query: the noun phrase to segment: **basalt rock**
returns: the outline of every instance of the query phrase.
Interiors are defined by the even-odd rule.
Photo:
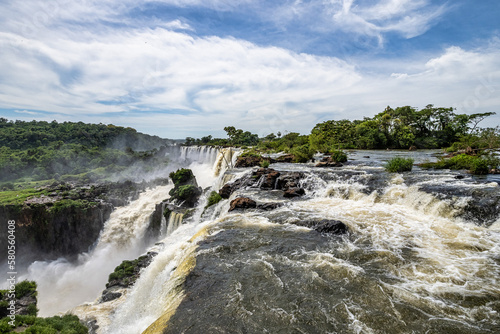
[[[286,198],[290,198],[299,197],[305,195],[305,191],[303,188],[299,188],[295,187],[294,188],[290,188],[285,191],[283,195]]]
[[[238,157],[234,167],[238,168],[251,167],[258,166],[260,165],[263,159],[261,156],[246,156],[244,157]]]
[[[244,197],[240,197],[235,199],[230,203],[230,209],[227,211],[229,212],[233,211],[237,209],[242,209],[255,208],[257,207],[257,203],[253,200],[249,198]]]
[[[342,167],[343,165],[343,164],[334,160],[333,159],[331,156],[327,156],[329,157],[324,157],[320,162],[315,165],[315,167]]]
[[[171,197],[168,202],[174,203],[191,208],[195,206],[199,199],[199,198],[203,191],[201,187],[198,186],[196,179],[193,173],[190,169],[185,169],[183,168],[169,174],[170,179],[171,178],[174,184],[174,188],[170,190],[169,194]]]
[[[278,178],[276,184],[276,189],[284,190],[285,191],[289,189],[290,188],[294,188],[299,187],[299,184],[300,180],[304,178],[305,174],[300,172],[290,172],[286,173],[282,173]]]
[[[276,209],[284,205],[281,203],[263,203],[257,205],[257,209],[263,210],[266,211],[271,211]]]
[[[261,168],[253,175],[255,175],[262,178],[262,180],[260,184],[260,188],[266,190],[270,190],[275,189],[276,181],[279,176],[280,176],[280,172],[275,171],[274,169],[266,168]]]
[[[295,158],[296,157],[292,154],[288,154],[286,155],[280,156],[274,159],[274,162],[285,163],[290,163],[294,162]]]
[[[318,221],[305,221],[294,223],[300,226],[308,227],[320,233],[339,235],[348,233],[348,228],[343,222],[335,220],[329,220],[326,219]]]
[[[291,196],[291,197],[304,195],[305,192],[300,185],[300,180],[304,178],[305,174],[301,172],[279,172],[271,168],[259,168],[251,173],[247,174],[241,178],[232,182],[225,184],[219,191],[219,195],[223,198],[228,198],[237,190],[243,188],[259,188],[263,190],[282,190],[285,192],[292,189],[287,196]]]
[[[127,260],[123,261],[120,265],[116,267],[114,272],[110,274],[106,288],[103,292],[103,296],[107,295],[116,289],[110,289],[114,287],[119,287],[126,288],[133,285],[139,277],[141,269],[147,267],[153,260],[153,258],[159,253],[153,252],[148,252],[147,254],[140,257],[136,259],[131,261]],[[110,300],[111,295],[107,297],[109,301]]]

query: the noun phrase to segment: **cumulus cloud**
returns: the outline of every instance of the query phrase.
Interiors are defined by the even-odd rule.
[[[241,39],[213,36],[201,37],[194,35],[192,27],[181,19],[146,23],[127,16],[125,25],[116,27],[102,22],[119,22],[119,15],[130,10],[130,1],[123,1],[123,7],[116,1],[82,1],[50,11],[39,2],[36,8],[28,6],[31,2],[27,0],[28,5],[13,1],[0,16],[4,18],[14,12],[24,11],[19,22],[32,22],[38,11],[43,10],[47,17],[37,23],[35,34],[29,34],[6,19],[0,25],[0,108],[38,112],[48,120],[77,120],[121,124],[170,138],[211,134],[221,135],[223,126],[234,125],[262,134],[286,130],[307,133],[317,123],[326,119],[359,118],[381,112],[386,105],[396,106],[409,104],[420,108],[429,103],[445,106],[456,106],[459,112],[496,111],[490,109],[499,105],[500,58],[499,43],[494,40],[481,50],[468,50],[452,46],[439,54],[407,60],[392,60],[388,62],[363,60],[362,66],[353,59],[348,63],[336,58],[293,52],[284,48],[260,46]],[[395,26],[411,14],[427,5],[425,0],[410,1],[381,1],[369,6],[359,6],[353,1],[331,1],[327,3],[334,10],[328,14],[351,22],[362,20],[374,36]],[[301,15],[306,2],[295,1],[288,16]],[[235,2],[215,1],[212,5],[234,11]],[[198,1],[192,0],[182,5],[196,5]],[[134,5],[144,5],[144,1]]]

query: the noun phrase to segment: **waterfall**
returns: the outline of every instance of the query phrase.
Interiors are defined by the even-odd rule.
[[[167,227],[166,236],[170,235],[174,231],[181,225],[184,214],[173,212],[171,212],[170,215],[167,225]]]
[[[158,253],[151,264],[145,269],[130,292],[124,291],[124,297],[108,303],[87,303],[72,310],[83,319],[97,319],[100,327],[98,333],[139,333],[146,329],[149,325],[164,314],[165,309],[175,309],[182,299],[183,293],[179,287],[190,270],[194,259],[196,247],[195,240],[205,234],[204,227],[209,223],[200,223],[200,217],[207,200],[202,196],[201,202],[192,215],[193,217],[191,224],[183,224],[184,214],[172,212],[162,228],[165,232],[161,234],[163,239],[149,250]],[[231,149],[221,149],[210,147],[181,147],[180,157],[193,171],[199,184],[203,187],[211,187],[216,190],[225,171],[233,164],[236,157],[235,151]],[[113,233],[103,233],[108,240],[115,240],[119,237],[112,237]],[[225,159],[231,163],[227,164],[218,163]],[[222,174],[216,177],[217,171]]]
[[[138,199],[123,207],[118,208],[112,212],[102,231],[95,249],[88,253],[84,253],[80,255],[77,263],[70,263],[64,258],[48,262],[40,261],[34,262],[28,269],[28,273],[20,279],[36,280],[38,286],[38,306],[40,316],[50,316],[61,312],[65,312],[77,305],[94,300],[99,295],[106,283],[109,275],[124,259],[134,259],[144,252],[146,246],[143,239],[144,233],[149,223],[149,218],[157,203],[165,198],[172,186],[168,185],[150,189],[141,194]]]
[[[430,173],[423,171],[401,174],[389,174],[377,165],[353,164],[338,168],[318,169],[305,164],[278,164],[271,166],[281,173],[294,172],[305,175],[299,182],[307,195],[287,201],[280,190],[261,190],[256,187],[238,189],[229,200],[224,200],[205,211],[205,195],[187,218],[175,212],[162,222],[161,239],[147,251],[158,253],[132,287],[123,290],[121,298],[105,303],[91,302],[71,310],[83,319],[97,319],[100,334],[237,332],[338,333],[479,333],[496,332],[500,323],[500,289],[498,282],[500,271],[500,220],[497,216],[491,226],[472,222],[463,215],[472,205],[500,197],[499,184],[478,179],[458,180],[452,172]],[[63,303],[64,297],[85,289],[94,275],[103,275],[100,285],[86,301],[96,298],[104,286],[105,278],[121,260],[134,258],[146,251],[141,241],[145,226],[141,216],[164,199],[168,187],[148,191],[142,204],[132,203],[107,222],[95,250],[87,256],[88,269],[62,267],[55,263],[52,269],[38,270],[37,276],[48,272],[71,273],[81,281],[66,285],[69,294],[60,294],[57,300]],[[239,151],[227,148],[201,147],[181,147],[179,155],[186,168],[191,168],[206,195],[233,177],[242,177],[249,169],[226,173],[233,165]],[[253,209],[228,213],[230,200],[243,194],[259,203],[273,202],[284,204],[272,210]],[[348,235],[336,236],[317,232],[301,223],[326,220],[341,220],[349,229]],[[55,274],[41,281],[59,280]],[[490,205],[479,207],[479,212],[489,209]],[[54,286],[44,286],[46,292]]]

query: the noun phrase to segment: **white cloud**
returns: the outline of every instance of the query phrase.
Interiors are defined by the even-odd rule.
[[[38,26],[34,37],[12,27],[9,20],[0,25],[0,109],[37,110],[52,112],[46,119],[71,120],[112,123],[134,127],[166,137],[176,138],[210,133],[220,135],[224,126],[234,125],[262,134],[286,130],[307,133],[318,122],[326,119],[357,118],[374,115],[388,106],[410,105],[421,108],[430,102],[440,106],[457,106],[461,112],[498,111],[491,109],[500,107],[500,46],[495,39],[481,50],[466,50],[451,46],[441,54],[383,64],[380,60],[366,61],[359,67],[334,58],[300,54],[276,47],[264,47],[233,38],[193,37],[185,32],[193,29],[181,20],[161,22],[146,26],[136,25],[118,29],[100,26],[83,28],[62,22],[70,21],[87,12],[84,21],[98,18],[117,19],[116,2],[110,1],[96,2],[88,0],[52,11],[53,15],[42,25]],[[404,31],[396,25],[427,5],[425,0],[413,1],[381,1],[370,7],[359,6],[356,2],[334,1],[329,3],[343,21],[354,23],[357,19],[375,37],[391,29]],[[41,8],[33,9],[16,2],[16,10],[25,10],[24,19]],[[301,11],[308,3],[296,2],[292,15],[302,15]],[[216,4],[227,9],[235,3],[220,1]],[[413,24],[417,32],[428,26],[422,18],[423,25]],[[4,17],[14,10],[9,6],[0,16]],[[379,23],[385,19],[391,23]]]

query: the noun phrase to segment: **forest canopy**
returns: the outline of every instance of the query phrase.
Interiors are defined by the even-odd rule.
[[[330,152],[339,149],[407,149],[411,147],[423,149],[430,149],[447,148],[453,146],[458,149],[467,147],[490,148],[499,146],[498,139],[498,128],[479,128],[478,124],[487,117],[495,114],[494,112],[480,113],[468,115],[455,113],[454,108],[435,107],[431,103],[421,110],[408,106],[393,108],[389,107],[372,118],[366,117],[362,120],[330,120],[317,124],[311,131],[310,135],[301,135],[297,133],[277,134],[270,134],[263,138],[232,126],[225,127],[228,138],[214,138],[207,136],[200,139],[186,138],[185,145],[216,145],[239,146],[252,146],[269,151],[288,151],[292,150]]]
[[[88,179],[103,177],[123,170],[132,164],[157,158],[157,154],[161,147],[168,144],[167,140],[137,132],[136,130],[112,125],[65,122],[61,123],[40,121],[9,121],[4,118],[0,118],[0,181],[15,180],[23,177],[32,180],[56,179],[79,175]]]

